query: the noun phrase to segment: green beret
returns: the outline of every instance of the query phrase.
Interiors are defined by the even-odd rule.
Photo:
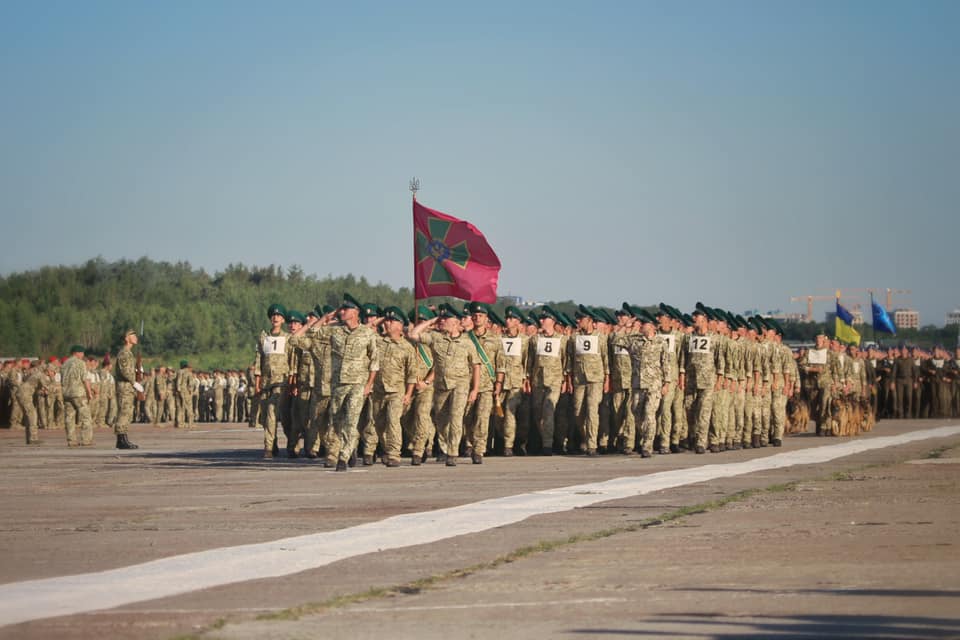
[[[361,314],[364,318],[379,317],[381,316],[383,312],[379,306],[373,303],[364,303],[361,308]]]
[[[748,324],[746,320],[743,316],[738,314],[735,318],[738,328],[740,327],[749,328]]]
[[[187,360],[181,360],[179,364],[181,369],[186,368],[190,365],[189,364]]]
[[[295,322],[299,322],[301,324],[305,324],[306,320],[304,315],[300,312],[295,310],[288,310],[285,318],[287,323]]]
[[[684,323],[687,327],[693,326],[694,323],[691,314],[682,314],[679,320]]]
[[[634,308],[630,303],[625,301],[621,308],[622,313],[631,317],[635,317],[635,313]]]
[[[609,313],[606,309],[600,308],[594,308],[594,312],[600,320],[602,322],[609,324],[617,324],[617,322]]]
[[[643,322],[646,323],[656,324],[656,321],[653,315],[651,315],[646,309],[640,308],[636,308],[636,317]]]
[[[326,304],[325,303],[321,309],[324,315],[334,312],[336,310],[332,305]]]
[[[582,304],[579,304],[575,313],[575,318],[578,320],[584,317],[590,318],[591,320],[596,322],[598,319],[594,311]]]
[[[438,309],[438,314],[440,318],[455,318],[460,319],[464,316],[458,310],[448,303],[442,303]]]
[[[563,324],[563,321],[558,313],[548,305],[544,305],[541,309],[539,315],[539,319],[541,320],[547,317],[551,318],[553,320],[557,323]]]
[[[573,328],[576,327],[576,322],[570,318],[570,316],[564,312],[560,312],[560,316],[562,317],[562,322],[565,326]]]
[[[355,298],[348,293],[344,293],[342,301],[339,308],[341,309],[346,308],[354,308],[360,310],[362,306]]]
[[[437,314],[427,306],[422,304],[417,307],[417,315],[421,321],[424,320],[428,320],[434,318]]]
[[[534,326],[538,326],[539,322],[539,318],[537,314],[531,311],[525,321],[527,325],[528,323]]]
[[[513,306],[507,306],[504,312],[504,317],[508,319],[511,318],[515,318],[525,322],[528,320],[521,311],[517,307]]]
[[[76,344],[70,347],[70,352],[71,354],[76,353],[85,353],[86,349],[85,347],[81,345]]]
[[[312,316],[318,318],[323,314],[319,312],[319,305],[315,306],[312,310],[311,308],[306,314],[307,319],[308,318]]]
[[[278,303],[274,303],[269,306],[267,312],[267,317],[271,318],[275,315],[280,315],[286,318],[286,310],[283,305]]]
[[[710,318],[706,311],[698,301],[697,305],[701,305],[694,309],[694,311],[690,314],[692,318],[693,317],[700,315]]]
[[[490,309],[488,305],[484,303],[480,302],[472,301],[467,304],[465,308],[468,313],[472,314],[477,313],[481,313],[489,315]]]
[[[408,319],[402,310],[396,306],[389,306],[383,310],[382,317],[386,320],[391,320],[398,321],[405,325],[408,325]]]

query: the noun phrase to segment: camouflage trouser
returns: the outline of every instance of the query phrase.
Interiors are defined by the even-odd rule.
[[[319,454],[321,446],[321,439],[326,450],[327,459],[335,462],[339,453],[339,447],[337,443],[335,453],[331,456],[330,452],[335,440],[330,419],[330,410],[331,395],[323,395],[314,389],[311,393],[309,412],[309,421],[304,441],[304,448],[315,455]]]
[[[560,387],[553,388],[537,386],[533,389],[531,409],[534,423],[538,428],[541,436],[543,449],[547,449],[553,447],[557,404],[560,397]]]
[[[751,443],[754,430],[756,407],[758,399],[752,389],[748,391],[745,391],[743,412],[744,416],[744,426],[742,434],[742,443],[746,444]]]
[[[312,391],[309,389],[299,389],[297,395],[291,398],[290,423],[289,437],[287,443],[287,448],[288,452],[295,451],[300,438],[304,438],[304,446],[303,451],[306,452],[310,450],[307,445],[307,432],[309,428],[310,418],[311,395]]]
[[[599,404],[598,415],[599,420],[598,425],[598,446],[603,447],[607,447],[611,439],[616,440],[616,433],[612,433],[611,429],[612,419],[612,393],[603,393]]]
[[[660,405],[661,395],[661,387],[651,389],[640,389],[635,392],[637,399],[635,407],[635,421],[639,426],[640,449],[645,452],[652,452],[657,429],[657,411]]]
[[[618,389],[613,392],[611,401],[612,411],[613,427],[616,433],[617,446],[624,451],[632,450],[635,437],[635,422],[632,407],[632,389]]]
[[[213,420],[217,422],[223,422],[224,397],[224,393],[222,388],[218,387],[214,390],[213,397]]]
[[[599,417],[599,407],[603,392],[603,382],[593,382],[595,383],[574,384],[573,394],[574,412],[581,438],[580,449],[584,451],[596,449],[598,441]]]
[[[673,420],[672,406],[677,390],[677,382],[670,382],[666,394],[661,394],[660,406],[657,413],[657,434],[660,436],[662,448],[668,447],[672,442]]]
[[[176,412],[174,424],[175,428],[190,428],[192,421],[192,401],[190,396],[185,397],[178,394],[175,396],[176,406]]]
[[[764,384],[765,389],[762,394],[758,396],[754,411],[754,435],[759,437],[761,444],[767,444],[769,440],[772,400],[769,385]]]
[[[434,393],[434,386],[427,386],[420,390],[416,391],[413,403],[414,436],[412,440],[411,450],[414,457],[422,457],[425,451],[430,454],[432,450],[433,441],[436,431],[431,413],[433,407]]]
[[[28,444],[39,439],[38,428],[38,413],[33,401],[32,395],[28,395],[24,393],[19,392],[15,394],[14,403],[19,405],[23,416],[26,429],[26,442]]]
[[[338,460],[345,462],[354,454],[359,438],[358,426],[365,399],[363,382],[358,384],[341,384],[334,388],[330,406],[331,419],[340,445]]]
[[[260,407],[262,423],[264,431],[264,451],[271,451],[277,439],[277,426],[278,420],[283,420],[283,404],[286,400],[286,386],[276,386],[268,391],[266,395],[262,398]]]
[[[732,443],[735,445],[742,444],[745,440],[746,433],[745,428],[746,423],[745,418],[745,412],[746,394],[743,382],[741,382],[734,396],[733,403],[733,434]],[[749,441],[748,436],[745,441]]]
[[[685,394],[685,406],[688,424],[692,426],[694,443],[695,447],[705,448],[708,443],[710,421],[714,400],[714,388],[710,387],[699,389],[688,385]]]
[[[728,426],[730,394],[727,389],[723,388],[715,392],[714,397],[713,410],[711,414],[711,418],[712,428],[709,434],[709,445],[721,445],[725,443],[727,434]]]
[[[70,398],[64,398],[65,412],[65,428],[68,445],[73,446],[79,444],[88,445],[93,443],[93,426],[92,417],[89,410],[88,399],[84,396]],[[77,429],[79,425],[79,441],[77,437]]]
[[[460,443],[463,433],[463,419],[469,393],[468,385],[464,384],[453,388],[444,390],[436,389],[434,393],[434,410],[440,448],[444,454],[454,457],[458,456]]]
[[[688,436],[687,417],[685,403],[685,390],[681,388],[676,383],[674,392],[671,410],[673,422],[670,438],[670,443],[674,445],[678,445],[682,442],[686,442]]]
[[[510,389],[503,394],[502,404],[504,412],[504,416],[501,425],[502,434],[504,439],[504,451],[513,449],[516,440],[518,415],[523,401],[523,392],[519,389]]]
[[[492,389],[478,393],[474,408],[475,408],[473,419],[468,426],[467,441],[468,445],[472,448],[475,454],[484,455],[486,452],[489,433],[489,426],[494,403],[493,393]]]
[[[403,402],[404,392],[380,392],[374,391],[372,395],[372,406],[373,422],[376,426],[376,432],[383,444],[384,455],[388,459],[399,460],[401,454],[402,438],[402,431],[400,422],[404,407]],[[365,455],[372,455],[376,448],[376,441],[372,442],[372,448],[365,438]]]
[[[262,398],[258,395],[252,394],[249,401],[250,403],[250,407],[248,411],[248,425],[250,428],[254,428],[260,424],[261,418],[261,412]]]
[[[772,395],[770,441],[782,440],[786,423],[786,408],[787,398],[782,387],[773,390]]]
[[[364,455],[374,455],[379,441],[378,430],[375,421],[373,405],[373,393],[365,398],[361,413],[358,428],[360,437],[364,444]]]
[[[224,419],[228,422],[234,422],[236,419],[238,414],[237,407],[237,397],[236,390],[228,388],[224,397]]]
[[[122,382],[117,384],[116,389],[116,394],[118,401],[118,414],[116,423],[114,427],[114,434],[119,435],[126,434],[133,417],[133,410],[136,397],[136,393],[131,383]]]

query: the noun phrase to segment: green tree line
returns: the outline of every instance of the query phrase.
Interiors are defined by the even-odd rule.
[[[116,353],[125,328],[143,329],[141,348],[146,363],[171,365],[184,358],[200,368],[248,366],[253,361],[256,336],[268,325],[264,310],[274,301],[305,312],[318,304],[338,305],[346,291],[362,302],[372,302],[381,306],[396,305],[407,311],[414,305],[411,288],[394,289],[381,283],[371,284],[364,277],[306,275],[300,266],[249,266],[235,263],[212,275],[185,262],[158,262],[145,258],[107,262],[101,256],[78,266],[49,266],[0,278],[0,356],[62,356],[75,342],[83,345],[95,354]],[[880,335],[885,345],[903,341],[924,346],[957,344],[957,327],[931,327],[902,331],[895,337]],[[832,328],[820,323],[785,323],[787,340],[811,342],[820,330],[832,336]],[[569,300],[550,304],[573,317],[577,305]],[[870,326],[858,326],[864,340],[874,339]],[[502,315],[505,304],[499,303],[494,308]],[[430,303],[446,301],[435,297]],[[462,307],[464,301],[451,301]]]

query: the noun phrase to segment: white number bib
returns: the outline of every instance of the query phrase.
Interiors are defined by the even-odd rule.
[[[591,335],[577,335],[575,342],[575,351],[577,355],[594,355],[599,353],[599,337]]]
[[[271,336],[269,335],[264,337],[262,345],[262,351],[264,355],[272,355],[285,353],[286,340],[286,336]]]
[[[522,341],[518,335],[517,337],[502,337],[501,339],[504,355],[508,357],[521,357]]]
[[[669,334],[659,334],[660,338],[666,342],[668,352],[671,354],[675,354],[676,339],[675,335],[667,333]]]
[[[815,365],[827,365],[827,349],[811,349],[807,354],[808,364]]]
[[[711,337],[707,336],[690,335],[689,339],[688,350],[689,353],[710,353],[711,343]]]
[[[629,356],[630,354],[629,350],[621,345],[614,345],[614,355],[619,356]]]
[[[537,353],[539,356],[552,357],[560,357],[561,339],[559,338],[552,338],[541,336],[538,338],[537,349]]]

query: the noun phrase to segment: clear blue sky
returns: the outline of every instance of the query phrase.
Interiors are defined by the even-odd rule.
[[[0,2],[0,212],[0,274],[51,264],[78,264],[92,257],[184,261],[214,273],[230,263],[300,265],[308,274],[353,274],[397,286],[412,286],[412,229],[408,179],[421,177],[423,204],[472,221],[484,232],[503,262],[500,293],[610,305],[667,301],[687,310],[698,300],[732,309],[805,310],[789,296],[863,287],[911,289],[900,301],[921,310],[923,324],[943,324],[945,311],[960,305],[956,263],[960,221],[960,2],[809,1],[547,2],[62,2]]]

